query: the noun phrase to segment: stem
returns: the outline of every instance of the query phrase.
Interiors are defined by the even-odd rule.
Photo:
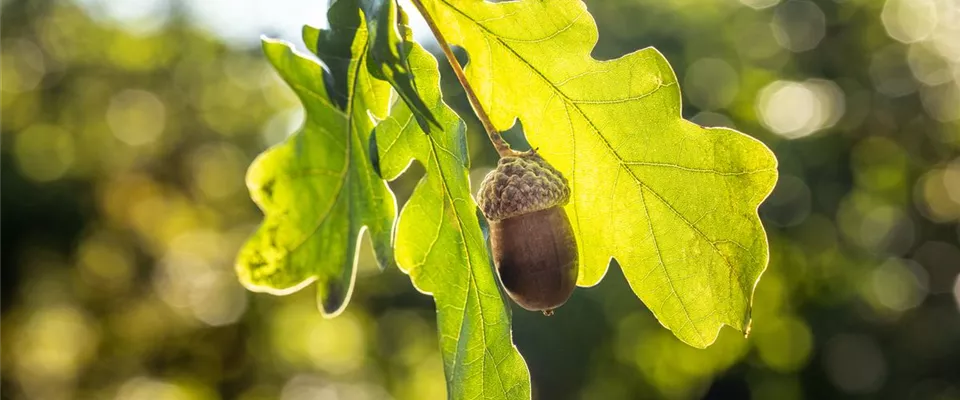
[[[432,17],[428,12],[420,0],[411,0],[428,25],[452,68],[468,99],[474,112],[482,124],[491,142],[501,157],[507,157],[516,156],[522,153],[512,150],[509,144],[504,140],[500,132],[496,130],[489,117],[466,78],[463,69]]]

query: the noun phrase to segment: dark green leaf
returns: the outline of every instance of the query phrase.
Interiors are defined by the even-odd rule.
[[[406,24],[406,16],[397,5],[395,0],[360,0],[360,5],[366,18],[367,28],[370,33],[368,67],[373,75],[391,83],[400,96],[415,113],[418,124],[426,131],[430,131],[430,124],[440,129],[440,125],[425,102],[420,98],[414,76],[408,58],[414,44],[411,32]]]

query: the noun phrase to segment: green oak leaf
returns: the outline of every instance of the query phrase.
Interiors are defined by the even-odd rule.
[[[530,398],[530,379],[526,364],[512,343],[509,306],[499,290],[477,215],[477,207],[470,191],[465,125],[441,99],[437,64],[433,57],[418,45],[414,45],[408,60],[420,81],[419,96],[425,100],[444,129],[425,133],[415,121],[414,115],[405,103],[398,102],[387,119],[381,122],[376,129],[376,139],[382,176],[395,180],[415,159],[424,165],[426,172],[400,214],[396,235],[396,257],[399,267],[409,274],[417,290],[434,296],[438,312],[438,326],[449,399],[509,399]]]
[[[330,27],[324,31],[308,26],[303,27],[303,41],[323,62],[329,71],[323,74],[323,81],[328,95],[341,110],[347,110],[352,81],[347,79],[353,71],[363,67],[367,59],[370,39],[364,26],[359,6],[359,0],[333,0],[328,8],[327,17]]]
[[[375,124],[370,115],[383,118],[388,110],[391,90],[388,83],[375,79],[369,73],[365,64],[367,37],[364,25],[357,24],[355,29],[326,30],[304,29],[305,42],[315,43],[322,59],[329,60],[330,74],[317,62],[295,52],[289,44],[267,39],[263,40],[263,49],[268,60],[303,103],[306,117],[302,127],[291,138],[259,155],[248,170],[247,182],[252,198],[265,214],[265,220],[253,237],[243,246],[238,257],[237,270],[241,282],[249,289],[277,294],[291,293],[316,280],[320,310],[326,316],[336,315],[346,306],[353,288],[360,235],[367,229],[371,238],[380,266],[391,265],[394,259],[391,240],[396,212],[395,197],[373,168],[368,153],[368,143]],[[349,46],[344,51],[336,45]],[[331,15],[340,10],[331,8]]]
[[[447,40],[466,49],[470,59],[466,74],[497,129],[506,130],[519,118],[531,145],[570,180],[573,200],[566,208],[575,229],[581,256],[579,286],[595,286],[602,278],[615,257],[634,291],[663,325],[686,343],[703,348],[714,342],[723,323],[748,333],[753,290],[768,261],[768,243],[756,210],[775,185],[777,160],[761,142],[730,129],[701,127],[681,118],[680,93],[673,69],[658,51],[649,47],[610,61],[599,61],[589,55],[598,38],[596,24],[581,0],[524,0],[494,3],[481,0],[421,0]]]
[[[414,77],[408,60],[408,56],[414,43],[411,32],[407,25],[407,16],[397,5],[396,0],[360,0],[360,5],[366,18],[367,28],[370,33],[369,46],[368,68],[375,77],[390,82],[400,96],[415,112],[415,118],[422,128],[429,131],[431,126],[440,127],[439,123],[432,114],[431,110],[419,95]]]

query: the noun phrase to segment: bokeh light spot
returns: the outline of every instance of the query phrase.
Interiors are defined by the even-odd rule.
[[[78,264],[82,278],[90,286],[101,292],[108,294],[115,293],[129,287],[134,274],[134,256],[128,247],[116,237],[105,232],[98,232],[83,241],[78,250]]]
[[[950,82],[952,81],[953,77],[952,65],[940,55],[936,48],[927,43],[915,43],[910,46],[907,55],[907,62],[911,71],[916,79],[929,86],[934,86]]]
[[[17,134],[14,146],[14,154],[19,168],[26,177],[39,182],[48,182],[62,178],[75,161],[75,141],[71,134],[58,126],[41,124],[31,126]]]
[[[887,371],[886,361],[879,347],[872,338],[860,335],[842,334],[831,338],[826,345],[823,358],[824,368],[829,378],[835,386],[849,394],[867,394],[877,392],[883,385],[886,379]]]
[[[912,43],[922,40],[930,35],[937,26],[937,9],[935,0],[887,0],[884,5],[881,17],[884,26],[889,36],[894,39],[904,43]]]
[[[816,48],[825,36],[826,18],[821,9],[815,4],[808,1],[790,0],[778,6],[776,10],[771,25],[774,37],[782,47],[795,53],[807,51]]]
[[[57,386],[75,379],[79,371],[96,356],[96,350],[99,340],[99,332],[96,326],[85,313],[71,306],[62,305],[34,310],[25,324],[21,325],[12,337],[12,364],[22,387],[37,398],[43,398],[54,395],[49,392]]]
[[[766,321],[768,326],[757,325],[756,331],[755,342],[761,360],[772,369],[782,372],[790,372],[798,370],[804,366],[808,360],[813,347],[813,335],[808,326],[800,319],[793,317],[785,317]]]
[[[46,66],[42,52],[33,42],[22,39],[5,39],[0,47],[0,72],[2,79],[0,86],[4,92],[15,93],[33,90],[40,84],[46,72]]]
[[[801,138],[823,129],[831,127],[841,118],[845,111],[844,95],[841,89],[831,81],[813,79],[803,82],[776,81],[768,85],[761,90],[757,99],[756,109],[762,123],[766,128],[779,135],[789,139]]]
[[[275,313],[272,319],[271,340],[278,356],[284,361],[289,364],[307,368],[313,368],[337,375],[348,375],[355,372],[362,367],[368,350],[371,334],[366,323],[366,316],[357,312],[350,308],[336,318],[326,319],[320,315],[311,296],[307,296],[285,306]]]
[[[941,11],[939,17],[941,20],[931,39],[940,56],[944,57],[954,63],[960,63],[960,40],[955,39],[960,36],[960,3],[955,1],[942,4],[948,7],[953,7]]]
[[[915,237],[913,221],[902,209],[885,204],[872,207],[863,213],[859,231],[860,243],[869,249],[878,251],[882,250],[892,254],[901,254],[905,252],[912,246]]]
[[[920,305],[927,295],[929,283],[927,273],[913,261],[896,259],[890,259],[873,271],[867,283],[872,290],[872,297],[879,305],[887,308],[892,311],[899,312],[914,308]]]
[[[174,249],[158,265],[154,279],[154,286],[161,298],[176,310],[211,326],[221,326],[236,322],[247,309],[247,293],[236,280],[232,270],[213,265],[199,255],[179,249]],[[194,242],[206,242],[210,248],[217,248],[217,238],[211,234],[192,233],[182,237]]]
[[[916,238],[916,228],[915,223],[909,214],[899,205],[888,202],[881,196],[868,191],[857,189],[850,193],[841,201],[836,217],[842,232],[847,239],[866,250],[877,254],[894,255],[902,255],[911,249]]]
[[[758,110],[765,126],[773,132],[788,138],[799,138],[810,134],[814,131],[809,128],[815,117],[815,110],[819,108],[815,94],[808,88],[798,83],[778,81],[762,89],[759,98]]]
[[[931,87],[924,87],[921,91],[921,98],[924,108],[928,114],[936,120],[943,122],[951,122],[960,119],[960,83],[952,83],[953,82]]]
[[[894,44],[883,48],[873,54],[869,68],[869,73],[874,86],[877,91],[889,97],[899,97],[912,93],[917,90],[918,85],[907,59],[905,46]]]
[[[157,96],[150,92],[141,90],[124,90],[113,97],[110,101],[106,116],[107,122],[115,137],[126,144],[133,146],[145,145],[154,141],[164,131],[166,119],[166,110],[164,104]]]
[[[703,58],[690,65],[685,75],[683,88],[691,104],[703,110],[714,110],[726,107],[733,101],[739,90],[739,77],[735,69],[722,59],[712,58]]]
[[[312,327],[308,336],[307,351],[314,364],[321,369],[333,373],[347,373],[356,370],[362,366],[366,350],[365,334],[364,328],[353,313],[345,313],[333,319],[326,319]]]
[[[764,61],[768,61],[775,56],[783,54],[783,49],[770,32],[770,24],[749,20],[739,24],[737,29],[732,32],[736,44],[735,48],[742,58],[753,62]],[[783,61],[788,58],[782,57]]]
[[[225,199],[237,193],[243,188],[245,168],[249,162],[241,151],[234,144],[222,143],[204,145],[191,152],[188,158],[190,174],[198,191],[210,199]]]
[[[914,196],[918,210],[928,219],[935,222],[945,222],[960,219],[960,182],[953,178],[960,174],[960,161],[955,161],[942,168],[934,168],[922,175],[915,185]]]

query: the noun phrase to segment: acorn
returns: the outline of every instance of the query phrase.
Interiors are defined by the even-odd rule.
[[[512,300],[525,309],[550,315],[568,300],[576,286],[578,275],[578,250],[570,221],[562,207],[569,202],[570,192],[567,179],[534,151],[501,158],[497,167],[484,178],[478,194],[478,205],[489,223],[493,260],[505,290]]]

